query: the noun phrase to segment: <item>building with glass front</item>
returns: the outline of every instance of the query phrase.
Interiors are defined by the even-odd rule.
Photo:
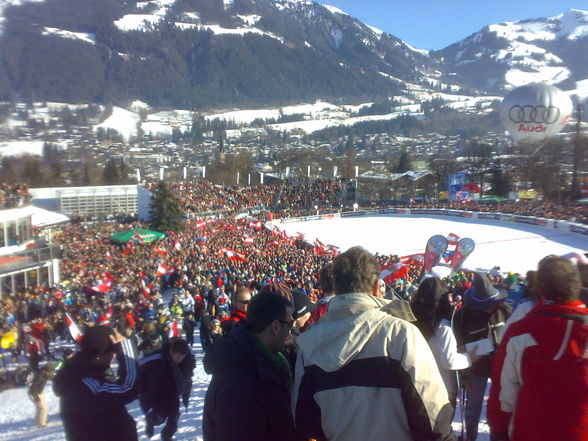
[[[39,285],[52,285],[59,282],[59,260],[61,251],[59,246],[51,245],[44,241],[36,240],[34,233],[33,216],[36,208],[29,205],[23,207],[11,209],[0,209],[0,297],[21,291],[28,287]]]
[[[45,188],[37,188],[29,189],[34,205],[70,216],[89,216],[101,218],[123,214],[129,215],[138,213],[137,198],[137,185],[110,185],[106,186],[65,187]]]

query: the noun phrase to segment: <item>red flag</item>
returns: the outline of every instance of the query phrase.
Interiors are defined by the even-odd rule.
[[[67,325],[70,333],[73,339],[77,342],[78,342],[82,339],[82,334],[77,324],[70,315],[66,311],[65,316]]]
[[[261,230],[262,229],[262,225],[261,221],[253,222],[252,220],[249,225],[249,227],[257,230]]]
[[[325,254],[329,255],[336,256],[340,253],[339,248],[338,246],[328,244],[325,250]]]
[[[397,279],[406,277],[410,271],[409,266],[399,262],[391,264],[386,267],[381,271],[380,278],[384,280],[388,284]]]
[[[146,286],[145,279],[143,278],[141,278],[141,283],[143,292],[143,296],[148,300],[150,300],[151,299],[150,294],[150,289]]]
[[[162,263],[161,262],[158,266],[156,275],[157,274],[159,276],[168,275],[173,273],[173,269],[169,267]]]
[[[245,236],[243,239],[244,243],[251,244],[255,243],[254,242],[254,239],[251,237]]]
[[[145,242],[143,238],[142,238],[140,234],[139,234],[135,231],[133,231],[133,237],[135,240],[136,238],[138,242],[142,244],[145,244]]]
[[[224,252],[227,257],[232,261],[239,261],[244,262],[246,261],[246,257],[245,255],[234,250],[228,249],[227,248]]]
[[[154,251],[159,254],[163,256],[164,256],[168,253],[163,249],[159,248],[155,246],[153,247],[153,251]]]
[[[206,221],[202,220],[196,222],[195,227],[198,229],[205,228],[206,226]]]
[[[179,252],[181,252],[182,248],[182,247],[179,240],[175,240],[174,245],[175,250]]]
[[[279,243],[276,241],[269,241],[271,242],[267,242],[265,245],[266,248],[274,248],[279,246]]]
[[[107,273],[104,273],[103,278],[99,281],[97,285],[91,288],[93,291],[103,293],[110,291],[112,279],[111,275]]]
[[[323,244],[317,237],[314,242],[315,245],[322,248],[325,248],[325,244]]]
[[[171,324],[168,334],[168,337],[178,337],[180,336],[179,331],[177,319],[174,319],[172,323]]]
[[[447,236],[448,244],[451,245],[457,245],[457,244],[461,238],[456,234],[455,233],[451,233]]]
[[[399,258],[399,262],[409,265],[423,265],[424,260],[424,256],[421,252],[421,254],[416,254],[403,256]]]
[[[133,242],[132,240],[129,240],[126,244],[123,251],[122,252],[123,255],[127,255],[131,253],[132,252],[134,247]]]

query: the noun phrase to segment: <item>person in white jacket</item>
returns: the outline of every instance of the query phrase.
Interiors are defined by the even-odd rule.
[[[354,247],[336,257],[332,262],[335,296],[329,303],[328,311],[316,326],[301,334],[297,339],[299,349],[292,398],[296,427],[301,439],[314,439],[322,441],[383,441],[393,439],[397,441],[431,440],[440,441],[456,441],[451,425],[452,407],[431,351],[419,330],[409,322],[386,311],[391,301],[378,298],[380,267],[376,258],[361,247]]]
[[[456,377],[456,371],[470,367],[472,359],[467,353],[458,351],[457,344],[451,325],[451,317],[453,309],[450,300],[450,293],[445,283],[437,277],[431,277],[424,280],[420,285],[412,300],[411,307],[417,320],[415,324],[421,331],[428,343],[434,356],[448,393],[450,401],[454,407],[458,393]]]

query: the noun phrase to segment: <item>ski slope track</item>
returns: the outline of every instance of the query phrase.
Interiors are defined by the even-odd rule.
[[[454,233],[461,237],[471,237],[476,243],[476,248],[463,266],[469,269],[476,270],[488,270],[500,265],[502,271],[511,271],[523,274],[529,270],[535,270],[540,259],[550,254],[563,255],[572,251],[584,253],[588,251],[588,237],[553,229],[528,225],[485,220],[459,219],[439,216],[434,218],[414,215],[409,217],[392,216],[382,216],[316,220],[278,225],[290,235],[294,235],[298,232],[305,234],[305,240],[314,241],[317,237],[324,243],[336,245],[343,251],[353,246],[360,245],[374,253],[405,255],[423,252],[428,238],[436,234],[446,235]]]

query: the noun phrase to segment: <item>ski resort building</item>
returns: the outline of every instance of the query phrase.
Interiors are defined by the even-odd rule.
[[[68,217],[56,215],[28,204],[16,208],[0,209],[0,298],[9,294],[21,291],[25,288],[38,285],[52,285],[60,281],[59,266],[61,250],[59,246],[52,245],[45,240],[35,239],[35,230],[42,226],[67,221]]]
[[[108,185],[106,186],[64,187],[30,189],[29,191],[33,198],[33,205],[71,216],[89,216],[101,218],[117,215],[135,215],[138,211],[138,185]]]

